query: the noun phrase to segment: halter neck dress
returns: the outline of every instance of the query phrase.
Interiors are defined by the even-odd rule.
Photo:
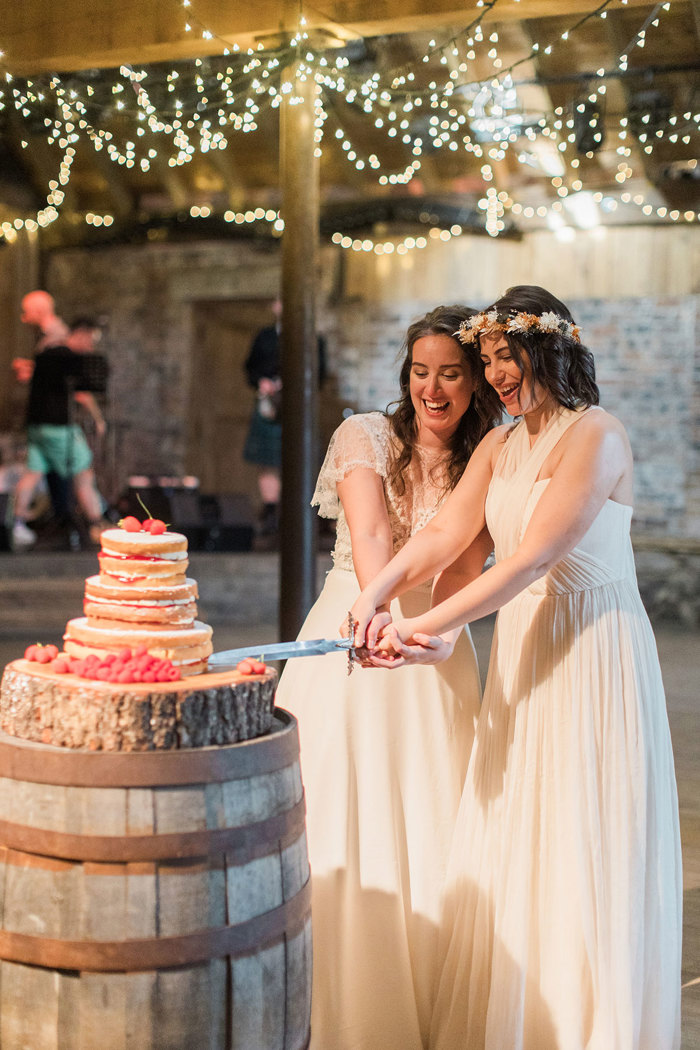
[[[630,536],[631,507],[608,500],[578,545],[555,566],[499,611],[484,696],[449,862],[441,934],[442,965],[431,1032],[430,1050],[676,1050],[680,1042],[681,859],[676,783],[663,687],[653,634],[638,592]],[[500,454],[487,497],[486,514],[498,561],[515,553],[548,480],[538,477],[548,454],[582,413],[563,409],[550,420],[531,448],[525,423],[515,425]]]

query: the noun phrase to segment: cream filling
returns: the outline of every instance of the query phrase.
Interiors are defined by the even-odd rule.
[[[105,637],[123,636],[127,637],[146,636],[163,645],[167,644],[164,635],[175,634],[176,640],[175,645],[184,646],[200,644],[202,639],[210,639],[213,628],[196,620],[193,627],[161,631],[136,624],[127,628],[94,628],[88,625],[87,618],[83,617],[68,622],[64,638],[71,637],[79,637],[81,633],[87,637],[94,640],[94,644]]]
[[[117,559],[128,560],[132,560],[136,557],[146,561],[150,560],[155,561],[178,561],[187,559],[188,555],[187,551],[141,553],[136,551],[132,553],[114,550],[103,543],[102,548],[102,552],[105,556]]]
[[[95,597],[88,594],[84,600],[97,604],[102,604],[118,606],[144,606],[148,607],[157,606],[162,606],[187,605],[192,603],[195,599],[189,598],[167,600],[148,600],[113,598],[107,598]]]

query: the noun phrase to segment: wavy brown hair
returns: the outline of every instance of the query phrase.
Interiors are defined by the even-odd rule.
[[[460,305],[438,306],[408,327],[402,350],[404,356],[399,377],[401,397],[388,406],[387,414],[400,448],[390,468],[390,480],[400,494],[405,488],[403,476],[412,459],[417,442],[416,413],[410,396],[410,378],[414,346],[418,339],[431,335],[447,335],[454,340],[469,368],[475,383],[475,390],[469,405],[449,443],[449,454],[447,462],[447,489],[453,489],[462,474],[473,451],[487,432],[500,421],[502,413],[500,400],[494,389],[485,380],[483,366],[475,347],[462,345],[456,336],[461,323],[477,312],[474,308]]]
[[[532,371],[532,383],[538,382],[560,405],[571,409],[599,404],[599,392],[595,377],[595,366],[592,352],[576,339],[558,332],[549,332],[532,329],[526,332],[503,333],[515,361],[522,371],[524,354],[528,358]],[[483,312],[495,311],[499,322],[503,323],[519,312],[538,315],[551,312],[575,324],[571,313],[564,303],[542,287],[533,285],[518,285],[511,288]]]

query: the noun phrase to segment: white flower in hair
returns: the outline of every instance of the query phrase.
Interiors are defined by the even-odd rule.
[[[485,321],[488,326],[493,326],[497,325],[498,321],[498,315],[496,310],[494,309],[485,314],[480,315],[484,317]]]
[[[524,333],[528,331],[531,326],[530,315],[523,312],[519,312],[508,320],[506,328],[506,331],[514,333]]]
[[[558,332],[562,330],[562,325],[567,323],[555,313],[550,311],[540,315],[539,326],[540,330],[547,332]]]

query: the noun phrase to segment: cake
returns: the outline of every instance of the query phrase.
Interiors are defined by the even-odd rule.
[[[65,628],[63,654],[54,646],[30,645],[23,659],[15,660],[5,667],[0,688],[0,730],[18,738],[66,748],[112,751],[164,750],[228,745],[268,733],[273,721],[276,672],[257,661],[241,663],[237,669],[210,674],[206,663],[212,651],[212,627],[197,620],[197,584],[186,575],[188,565],[187,538],[173,531],[148,532],[147,523],[125,518],[133,528],[111,528],[102,533],[99,555],[100,573],[85,580],[84,616],[69,620]]]
[[[149,652],[163,659],[170,659],[183,675],[197,674],[206,670],[208,657],[212,654],[212,628],[197,620],[197,584],[186,576],[188,565],[187,538],[179,533],[166,531],[157,535],[145,531],[131,532],[118,527],[102,532],[99,555],[100,573],[87,579],[85,586],[84,616],[69,620],[64,636],[64,649],[69,655],[80,658],[93,654],[100,656],[126,648],[146,647]]]

